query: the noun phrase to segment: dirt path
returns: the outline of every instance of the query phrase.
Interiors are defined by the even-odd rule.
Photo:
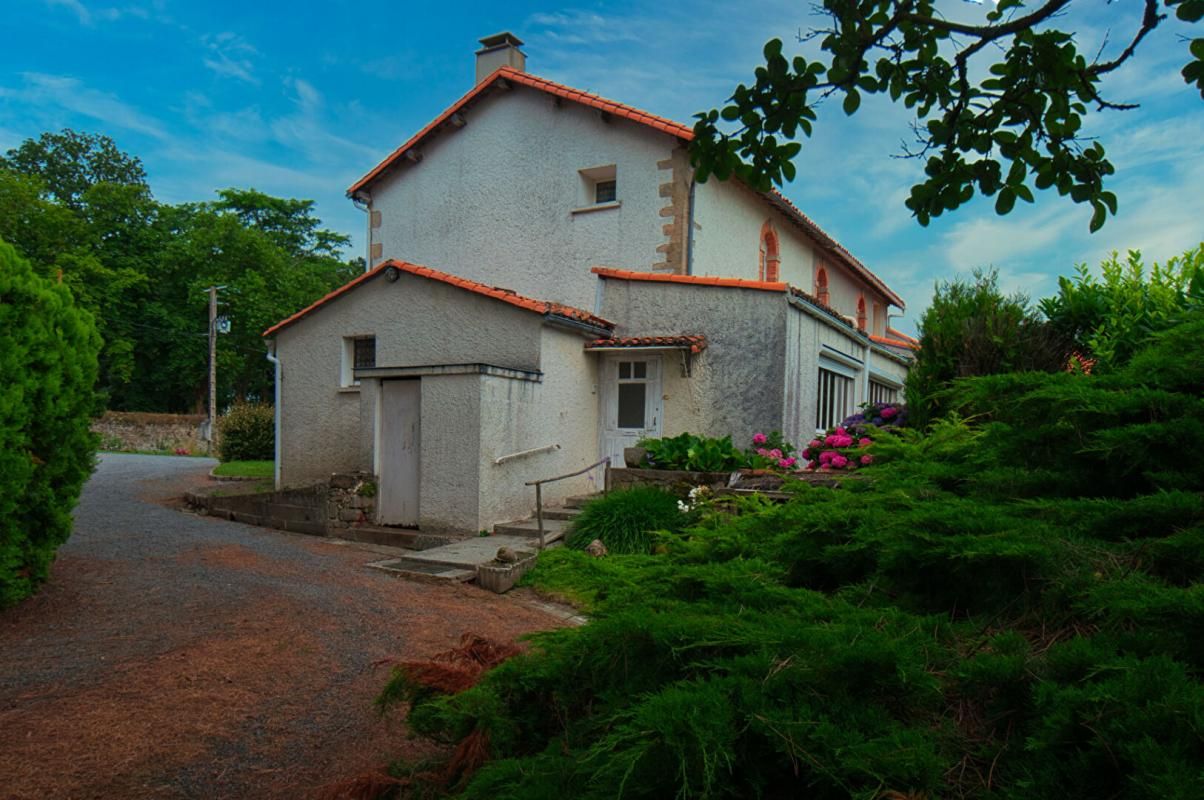
[[[387,676],[387,658],[426,656],[456,644],[465,630],[503,640],[561,624],[557,619],[513,597],[492,595],[472,587],[411,584],[363,567],[378,555],[355,547],[186,514],[153,502],[178,493],[210,468],[213,462],[169,457],[106,455],[84,492],[73,537],[61,550],[49,583],[39,595],[0,616],[0,798],[292,798],[309,796],[320,786],[378,766],[395,757],[421,755],[424,745],[408,740],[401,719],[378,719],[370,706]]]

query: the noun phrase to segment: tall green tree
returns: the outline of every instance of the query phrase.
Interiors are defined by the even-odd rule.
[[[935,0],[823,0],[821,8],[829,23],[805,38],[819,43],[823,55],[812,61],[801,55],[788,59],[778,38],[764,47],[765,64],[756,69],[754,82],[737,86],[726,106],[699,114],[691,154],[699,179],[736,175],[762,189],[794,179],[801,138],[810,136],[824,99],[840,99],[845,115],[856,114],[864,96],[882,95],[914,112],[915,143],[904,154],[924,160],[924,179],[913,186],[906,205],[921,225],[971,200],[977,193],[994,198],[997,213],[1009,213],[1017,201],[1034,202],[1034,190],[1055,189],[1058,194],[1092,206],[1091,230],[1100,228],[1119,203],[1104,181],[1115,171],[1101,142],[1084,137],[1081,126],[1089,114],[1135,108],[1107,99],[1105,79],[1129,59],[1171,12],[1191,25],[1204,18],[1204,0],[1161,0],[1113,4],[1118,29],[1127,30],[1126,44],[1112,59],[1081,51],[1073,31],[1063,29],[1059,20],[1071,0],[1051,0],[1027,5],[1021,0],[998,0],[981,23],[958,21],[940,11]],[[1182,79],[1204,93],[1204,37],[1184,43]]]
[[[27,140],[0,161],[0,236],[10,241],[40,276],[64,282],[94,318],[105,343],[99,359],[99,385],[111,409],[186,412],[203,408],[207,381],[207,304],[202,290],[213,283],[226,286],[221,295],[221,313],[232,322],[232,332],[218,339],[220,403],[269,397],[272,377],[259,334],[272,323],[306,305],[362,271],[362,262],[342,259],[350,238],[322,227],[311,200],[274,197],[254,189],[224,188],[215,201],[169,206],[154,200],[138,159],[120,151],[110,138],[66,130]]]
[[[146,174],[140,160],[122,151],[110,137],[65,129],[59,133],[45,132],[37,139],[27,139],[0,159],[0,166],[19,173],[40,177],[50,197],[70,208],[79,209],[85,204],[84,194],[91,187],[99,183],[110,183],[146,187]]]
[[[350,243],[350,237],[321,227],[321,221],[314,213],[315,201],[275,197],[253,189],[228,188],[218,191],[219,200],[211,204],[212,209],[234,215],[244,224],[262,231],[289,254],[297,257],[308,256],[337,257]]]

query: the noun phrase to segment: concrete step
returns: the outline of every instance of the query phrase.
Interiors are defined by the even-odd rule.
[[[357,526],[337,530],[333,535],[338,538],[363,543],[398,547],[418,551],[422,551],[442,546],[459,540],[458,537],[431,534],[411,529],[376,526]]]
[[[545,520],[572,520],[579,516],[582,510],[581,508],[544,508],[543,513]]]
[[[539,533],[538,525],[536,521],[532,519],[511,523],[495,525],[494,530],[495,536],[499,535],[519,537],[537,538]],[[563,539],[571,522],[564,519],[544,519],[544,528],[545,544]]]
[[[565,499],[564,504],[565,508],[579,509],[591,501],[601,497],[601,493],[594,493],[596,494],[572,496]]]
[[[368,563],[368,567],[386,572],[395,576],[423,582],[436,583],[463,583],[476,579],[476,569],[435,563],[406,558],[389,559]]]
[[[494,559],[498,549],[503,546],[520,553],[534,553],[537,545],[530,537],[509,535],[493,535],[484,537],[477,536],[469,537],[429,550],[407,554],[405,560],[475,570],[478,565],[489,563]]]

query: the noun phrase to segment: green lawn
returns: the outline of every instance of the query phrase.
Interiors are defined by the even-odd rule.
[[[267,478],[272,478],[274,474],[274,462],[270,460],[256,460],[254,461],[234,461],[223,463],[214,469],[213,474],[219,477]]]

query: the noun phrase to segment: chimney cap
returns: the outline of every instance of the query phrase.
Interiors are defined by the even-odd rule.
[[[482,51],[477,52],[483,52],[498,48],[507,46],[518,47],[523,45],[523,41],[509,31],[504,31],[481,38],[479,41],[482,46]]]

